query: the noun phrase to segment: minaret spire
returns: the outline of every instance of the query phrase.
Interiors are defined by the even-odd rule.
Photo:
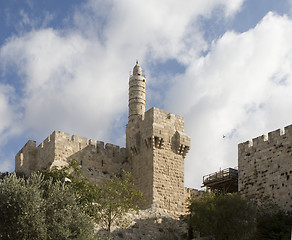
[[[143,76],[142,72],[142,68],[138,65],[138,60],[136,60],[136,64],[133,69],[133,74],[130,76],[129,81],[129,123],[134,122],[138,119],[143,119],[144,117],[146,101],[146,80],[145,76]]]

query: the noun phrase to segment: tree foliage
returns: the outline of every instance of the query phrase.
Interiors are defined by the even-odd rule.
[[[260,205],[257,210],[257,215],[256,234],[255,239],[260,240],[268,239],[273,240],[279,239],[284,240],[291,240],[292,220],[292,212],[285,212],[278,207],[278,206],[268,199],[263,199]]]
[[[0,184],[0,210],[1,214],[0,223],[0,238],[4,240],[13,239],[47,240],[56,239],[64,240],[69,239],[93,239],[93,225],[90,219],[82,210],[78,204],[73,190],[69,186],[65,186],[59,181],[54,181],[51,179],[44,179],[43,175],[38,173],[31,176],[27,179],[19,178],[14,174],[5,178]]]
[[[254,233],[255,227],[255,217],[256,211],[254,205],[250,202],[242,198],[237,194],[218,195],[210,194],[206,194],[206,195],[191,202],[189,208],[190,212],[189,221],[189,225],[195,232],[199,232],[201,236],[213,236],[216,240],[241,239],[250,239]]]
[[[61,169],[55,168],[48,170],[41,170],[40,172],[44,175],[45,179],[50,179],[54,182],[62,182],[63,185],[65,185],[65,181],[66,179],[70,180],[70,187],[74,192],[75,197],[77,202],[82,208],[86,213],[88,215],[95,218],[99,211],[99,209],[94,202],[98,201],[100,194],[100,187],[96,186],[97,185],[91,183],[88,179],[83,176],[81,167],[76,160],[72,160],[69,165],[65,166]]]
[[[102,186],[98,186],[88,181],[88,179],[83,176],[81,169],[77,161],[73,160],[69,165],[61,169],[53,169],[49,171],[42,171],[42,172],[48,180],[52,178],[56,181],[62,181],[66,178],[71,180],[70,187],[74,189],[77,200],[87,214],[94,219],[96,223],[100,223],[107,229],[109,237],[111,230],[112,224],[116,221],[121,219],[124,214],[131,209],[137,209],[139,201],[143,199],[142,193],[136,190],[133,183],[132,175],[127,172],[123,172],[120,176],[116,175],[111,178],[104,180],[104,184]]]
[[[142,193],[136,190],[134,186],[131,174],[124,171],[121,177],[116,175],[110,179],[106,179],[103,185],[100,190],[100,197],[98,203],[99,209],[100,207],[99,215],[97,216],[104,225],[108,232],[108,236],[110,236],[111,228],[113,223],[118,220],[121,220],[122,216],[131,209],[138,210],[138,204],[143,198]]]

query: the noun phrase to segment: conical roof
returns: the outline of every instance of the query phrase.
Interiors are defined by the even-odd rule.
[[[139,65],[137,60],[136,63],[136,64],[133,69],[133,75],[142,75],[142,69]]]

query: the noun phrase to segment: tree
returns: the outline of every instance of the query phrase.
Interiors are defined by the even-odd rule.
[[[93,223],[89,217],[83,210],[79,204],[76,198],[74,189],[70,186],[64,187],[63,182],[58,182],[54,183],[51,181],[47,181],[47,191],[45,192],[46,225],[47,226],[48,240],[52,240],[59,239],[57,240],[76,239],[80,240],[87,239],[93,239]]]
[[[88,215],[93,218],[97,221],[97,217],[100,210],[96,203],[100,197],[100,187],[92,183],[86,178],[85,178],[79,165],[77,161],[73,159],[68,165],[60,169],[55,167],[50,170],[42,170],[39,172],[44,175],[45,179],[50,180],[54,182],[61,182],[65,185],[65,179],[70,179],[70,187],[74,192],[75,197],[77,202],[86,213]]]
[[[13,239],[20,239],[44,240],[58,239],[62,240],[69,239],[93,239],[94,234],[92,221],[77,204],[74,192],[70,186],[65,186],[59,181],[52,182],[52,179],[45,179],[40,173],[31,175],[28,179],[19,178],[14,174],[4,179],[0,184],[0,209],[1,213],[0,224],[0,238],[4,240]]]
[[[4,240],[9,239],[46,239],[45,213],[44,212],[44,200],[42,197],[42,192],[40,191],[41,183],[41,176],[33,176],[29,179],[27,181],[21,178],[17,178],[15,174],[11,174],[13,175],[6,177],[0,185],[0,211],[1,215],[0,222],[0,238]]]
[[[60,169],[55,168],[49,171],[44,170],[42,172],[47,179],[53,179],[53,181],[61,181],[68,177],[71,181],[70,185],[72,189],[74,189],[77,201],[88,215],[94,219],[96,223],[102,223],[108,232],[108,236],[110,237],[112,224],[116,221],[121,219],[124,214],[131,209],[138,210],[138,204],[143,198],[142,193],[136,190],[134,186],[132,177],[130,173],[123,172],[120,176],[116,175],[109,179],[105,179],[103,186],[98,186],[89,182],[87,178],[84,177],[77,161],[72,160],[69,165]]]
[[[136,190],[134,186],[131,174],[124,171],[121,177],[116,175],[110,179],[105,179],[103,186],[101,188],[100,194],[100,198],[98,202],[98,205],[100,209],[99,215],[97,216],[107,229],[108,233],[108,237],[110,238],[112,224],[116,221],[121,219],[123,215],[131,209],[138,210],[138,204],[143,198],[142,193]]]
[[[194,231],[198,232],[203,236],[213,236],[216,240],[241,239],[249,239],[253,235],[255,228],[255,208],[254,204],[244,199],[238,194],[217,195],[211,194],[207,194],[204,196],[192,201],[189,207],[190,214],[189,219],[189,225]]]
[[[292,217],[292,212],[285,212],[279,208],[276,204],[273,203],[270,199],[264,198],[261,202],[257,210],[256,238],[254,239],[261,240],[268,239],[272,240],[276,239],[289,240],[291,239],[290,233],[291,235]]]

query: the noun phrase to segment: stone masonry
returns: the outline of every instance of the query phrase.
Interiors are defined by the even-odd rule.
[[[269,198],[284,210],[291,211],[292,209],[292,125],[285,127],[284,132],[281,129],[268,133],[268,137],[264,135],[253,139],[252,142],[248,141],[238,145],[238,183],[239,191],[243,196],[259,200],[265,197]]]
[[[92,181],[98,184],[102,183],[103,179],[111,176],[115,174],[120,174],[122,170],[128,171],[132,172],[137,189],[141,191],[144,195],[145,201],[141,207],[145,209],[151,208],[154,211],[175,216],[185,213],[185,200],[189,193],[184,187],[184,159],[190,148],[190,137],[184,133],[184,121],[182,117],[172,114],[156,108],[152,108],[145,113],[146,91],[146,78],[142,73],[142,69],[137,63],[134,68],[129,80],[129,119],[126,131],[126,148],[122,148],[111,144],[106,144],[105,147],[103,142],[92,140],[87,141],[87,138],[80,137],[59,131],[55,131],[43,142],[37,146],[35,141],[28,141],[15,157],[15,172],[27,175],[40,169],[50,169],[55,166],[60,167],[65,166],[72,159],[77,160],[81,165],[85,175]]]
[[[126,156],[126,149],[115,145],[109,144],[104,145],[104,142],[91,140],[87,141],[87,137],[71,136],[67,133],[59,131],[55,131],[36,148],[36,141],[28,141],[24,147],[19,151],[15,158],[15,171],[18,173],[24,173],[25,175],[29,175],[33,172],[40,169],[50,169],[54,167],[61,167],[67,165],[70,160],[74,159],[78,161],[82,167],[85,176],[95,183],[102,183],[104,177],[108,177],[114,174],[120,174],[123,168],[126,171],[131,171],[130,159]]]

